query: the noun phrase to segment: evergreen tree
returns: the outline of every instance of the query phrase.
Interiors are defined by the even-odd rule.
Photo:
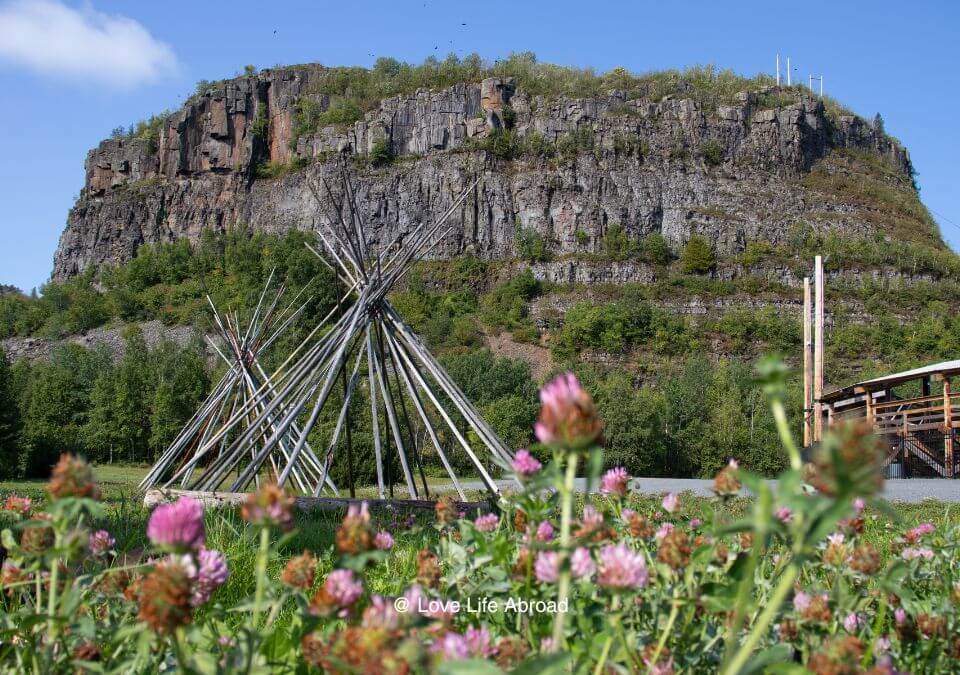
[[[113,462],[114,453],[121,444],[121,437],[115,412],[116,390],[116,379],[113,367],[104,370],[94,383],[91,393],[88,420],[83,430],[83,437],[88,456],[95,461]]]
[[[20,455],[20,469],[26,476],[47,477],[50,469],[62,452],[79,453],[84,449],[81,432],[87,421],[90,403],[90,392],[101,371],[109,365],[109,354],[102,350],[89,351],[77,345],[69,344],[55,349],[48,362],[32,366],[29,389],[24,395],[26,404],[24,420],[23,445]]]
[[[137,325],[130,325],[124,331],[124,355],[116,367],[113,409],[117,431],[118,447],[126,451],[126,460],[137,461],[144,459],[144,453],[149,437],[149,404],[152,398],[154,385],[152,364],[142,331]]]
[[[18,440],[20,428],[20,411],[14,386],[13,373],[8,360],[4,351],[0,348],[0,476],[9,476],[18,462]]]
[[[692,235],[683,249],[681,256],[681,264],[684,273],[691,274],[701,274],[706,273],[712,270],[716,264],[716,260],[715,255],[709,243],[703,236],[697,235]]]
[[[209,386],[209,380],[205,366],[203,349],[199,342],[180,350],[173,342],[165,341],[152,353],[152,359],[157,366],[155,387],[151,403],[149,448],[151,453],[151,461],[168,446],[202,401]]]
[[[885,133],[884,121],[879,111],[875,116],[873,121],[873,125],[874,129],[877,133],[881,134]]]

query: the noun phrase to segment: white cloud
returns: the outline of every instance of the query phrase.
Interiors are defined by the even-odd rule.
[[[98,12],[88,5],[82,8],[72,8],[56,0],[14,0],[0,7],[0,59],[23,65],[45,74],[80,79],[126,88],[150,81],[176,69],[177,61],[170,46],[154,38],[144,26],[130,18]]]

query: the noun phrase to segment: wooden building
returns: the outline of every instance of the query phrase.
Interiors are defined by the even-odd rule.
[[[823,394],[818,400],[822,425],[828,428],[842,420],[867,419],[877,434],[889,448],[886,460],[888,477],[960,477],[960,450],[957,431],[960,420],[960,391],[953,393],[950,379],[960,376],[960,360],[951,360],[860,382]]]

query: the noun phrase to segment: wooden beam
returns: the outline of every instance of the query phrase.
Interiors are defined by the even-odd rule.
[[[943,378],[943,391],[944,439],[945,461],[945,474],[948,478],[953,476],[953,463],[952,405],[950,396],[951,392],[951,383],[949,378]]]
[[[814,375],[813,386],[814,408],[814,441],[822,441],[823,433],[823,406],[822,401],[824,380],[823,376],[824,346],[823,342],[824,324],[824,282],[822,256],[815,256],[815,265],[814,281],[815,293],[814,318]]]
[[[810,277],[805,277],[803,289],[803,421],[803,446],[807,447],[811,446],[813,435],[813,412],[812,389],[813,370],[812,316],[811,312],[812,308]]]
[[[875,422],[875,413],[874,409],[873,396],[872,392],[867,392],[865,397],[866,417],[867,421],[872,427]]]
[[[391,511],[410,509],[433,511],[436,505],[435,501],[416,499],[395,500],[377,499],[364,499],[294,496],[295,506],[298,510],[306,512],[313,510],[331,511],[345,509],[354,504],[367,503],[371,510],[381,509]],[[152,508],[160,504],[174,501],[181,496],[193,497],[209,508],[236,507],[245,502],[249,495],[247,493],[166,489],[148,489],[143,501],[145,507]],[[454,502],[459,510],[470,512],[476,509],[487,511],[491,509],[489,502],[458,501]]]

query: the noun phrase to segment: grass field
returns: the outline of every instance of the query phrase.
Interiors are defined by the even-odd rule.
[[[149,512],[144,508],[137,486],[149,467],[124,465],[105,465],[94,468],[109,513],[101,525],[115,536],[119,553],[131,560],[137,559],[147,543],[145,532]],[[379,525],[393,534],[397,543],[386,564],[378,569],[373,581],[373,591],[387,594],[398,594],[415,572],[417,552],[436,537],[431,513],[398,511],[395,515],[374,514],[381,521]],[[208,546],[225,552],[231,561],[231,578],[222,593],[243,597],[252,591],[255,543],[253,531],[242,522],[235,510],[225,509],[207,513]],[[866,511],[864,537],[874,545],[886,560],[890,555],[890,543],[897,534],[922,522],[930,522],[939,526],[960,523],[960,510],[957,506],[931,500],[916,504],[896,503],[886,513],[871,508]],[[271,573],[277,575],[289,558],[306,550],[311,551],[332,568],[333,562],[331,545],[342,517],[341,513],[317,511],[298,515],[295,530],[280,542],[280,556],[270,562]],[[683,495],[686,511],[693,515],[710,507],[722,509],[730,519],[745,513],[750,503],[748,498],[734,499],[722,507],[706,498]],[[40,500],[45,496],[45,481],[35,480],[0,481],[0,499],[14,493]],[[630,503],[636,510],[649,512],[658,509],[659,497],[631,495]],[[361,496],[375,496],[373,486],[358,491]],[[412,527],[407,527],[408,516],[416,520]],[[443,483],[442,477],[430,482]]]

